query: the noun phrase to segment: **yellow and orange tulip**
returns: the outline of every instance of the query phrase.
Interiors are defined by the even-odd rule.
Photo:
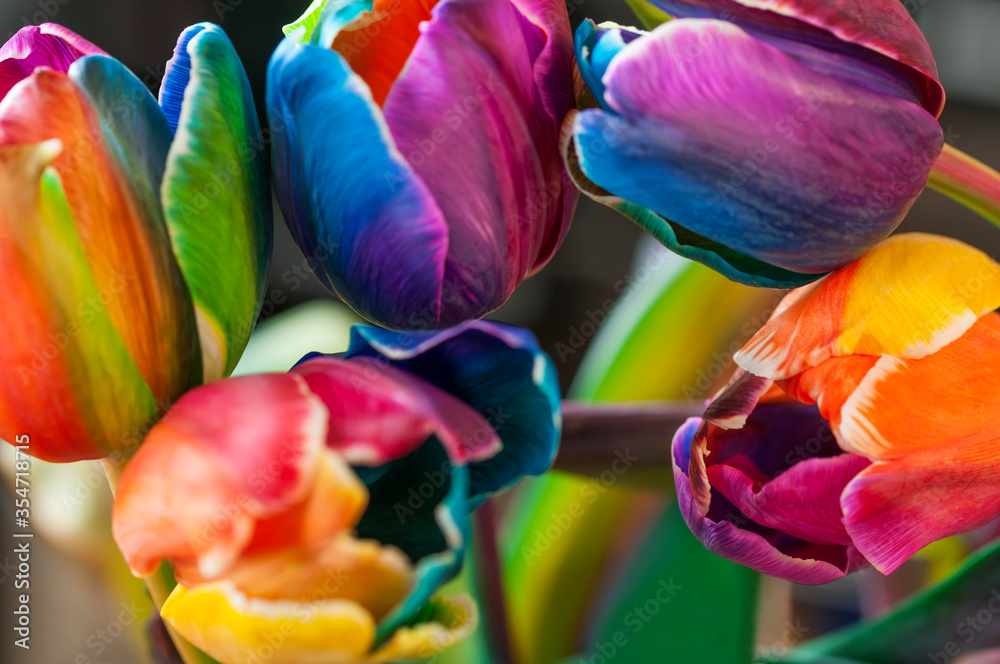
[[[789,293],[769,322],[734,356],[743,373],[710,405],[704,416],[689,421],[674,438],[674,465],[681,507],[690,527],[714,552],[770,574],[802,582],[826,582],[868,563],[888,574],[926,544],[979,527],[1000,515],[1000,317],[1000,265],[982,252],[955,240],[920,234],[902,234],[885,241],[868,254],[817,283]]]

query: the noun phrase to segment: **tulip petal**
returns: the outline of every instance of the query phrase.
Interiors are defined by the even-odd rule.
[[[113,325],[94,279],[57,173],[48,165],[57,159],[62,148],[57,140],[41,144],[0,147],[0,269],[5,285],[0,291],[0,308],[9,318],[0,330],[0,362],[5,378],[0,384],[0,438],[14,442],[25,433],[31,436],[31,454],[41,459],[63,462],[101,458],[115,451],[127,452],[140,440],[143,425],[157,415],[157,403]]]
[[[394,633],[388,641],[374,652],[369,662],[375,664],[388,662],[422,660],[445,651],[452,646],[470,636],[478,626],[478,610],[472,599],[466,595],[453,598],[437,597],[432,599],[414,624],[402,627]]]
[[[302,502],[315,485],[325,438],[327,412],[320,401],[309,392],[303,379],[292,374],[269,374],[235,378],[206,385],[186,393],[151,432],[126,470],[119,485],[113,518],[114,537],[134,574],[144,577],[154,572],[161,558],[170,558],[178,567],[193,567],[205,578],[215,578],[227,570],[251,541],[255,521],[281,513]],[[340,522],[341,517],[334,511],[329,517]]]
[[[429,436],[436,435],[448,451],[449,457],[456,464],[492,457],[500,449],[500,441],[484,417],[454,396],[426,382],[385,364],[362,359],[351,361],[318,355],[310,356],[291,371],[303,377],[312,391],[326,406],[330,419],[326,445],[341,454],[352,464],[377,467],[406,456],[422,445]]]
[[[172,58],[166,65],[158,100],[172,133],[176,133],[181,114],[186,90],[190,81],[192,63],[188,48],[192,39],[205,30],[209,24],[202,23],[191,26],[184,30],[179,37]]]
[[[332,538],[352,529],[361,517],[368,504],[368,493],[361,480],[341,456],[329,449],[323,449],[318,458],[312,462],[316,469],[315,477],[304,501],[297,503],[288,509],[260,519],[256,522],[252,539],[243,552],[244,556],[284,550],[296,546],[305,549],[314,549]],[[269,464],[269,474],[278,466]]]
[[[504,446],[499,453],[484,460],[476,460],[470,465],[472,496],[477,500],[506,488],[525,475],[540,475],[549,469],[556,455],[561,426],[560,397],[555,368],[529,332],[513,327],[481,321],[475,321],[438,333],[425,332],[397,333],[367,326],[354,326],[347,358],[371,357],[416,375],[462,400],[480,413],[499,436]],[[472,432],[476,438],[484,438],[485,432]]]
[[[578,28],[574,36],[574,46],[581,75],[585,84],[596,100],[607,111],[611,111],[604,96],[605,88],[603,82],[603,78],[612,60],[626,45],[641,35],[620,26],[603,24],[600,27],[590,19],[585,19]]]
[[[374,622],[370,614],[354,602],[333,599],[314,602],[277,601],[248,598],[227,583],[217,583],[190,588],[176,587],[161,609],[163,620],[186,639],[222,664],[243,664],[260,657],[260,652],[270,653],[266,660],[274,664],[322,664],[363,661],[374,642]],[[274,635],[281,635],[284,640],[280,647],[273,646]]]
[[[72,76],[94,86],[85,92],[66,74],[43,69],[16,86],[0,104],[0,144],[40,142],[55,137],[61,141],[64,149],[52,165],[59,174],[103,306],[161,408],[173,402],[182,392],[201,381],[197,359],[197,340],[190,297],[172,252],[170,238],[158,212],[155,196],[148,191],[158,171],[156,151],[163,145],[146,101],[149,95],[135,79],[99,55],[94,61],[81,62],[71,68]],[[134,142],[150,139],[147,157],[129,154]],[[104,132],[105,120],[121,124]],[[149,119],[154,122],[147,130],[140,127]],[[119,116],[125,107],[128,117]]]
[[[683,257],[703,264],[734,282],[761,288],[795,288],[814,281],[825,275],[819,274],[803,274],[779,268],[736,251],[724,245],[692,232],[648,209],[629,202],[603,189],[589,179],[580,167],[573,134],[579,112],[574,110],[567,115],[563,127],[561,142],[561,150],[569,176],[580,191],[593,200],[612,208],[641,227],[671,251]]]
[[[852,543],[844,527],[840,501],[841,494],[849,482],[871,463],[865,457],[843,454],[830,458],[810,458],[799,462],[777,477],[762,486],[756,486],[753,478],[730,466],[712,466],[707,470],[712,485],[749,519],[763,526],[776,529],[797,538],[821,544],[848,545]]]
[[[1000,265],[984,253],[958,241],[931,235],[908,233],[892,237],[857,261],[833,274],[770,321],[734,356],[737,363],[751,373],[776,380],[789,378],[832,357],[856,354],[878,356],[885,354],[915,360],[934,353],[964,335],[982,315],[1000,306]]]
[[[56,24],[46,23],[36,26],[27,26],[18,31],[9,41],[0,48],[0,99],[4,98],[15,85],[29,76],[39,67],[46,67],[65,73],[75,61],[87,55],[104,54],[104,51],[66,28]]]
[[[185,89],[176,135],[170,150],[162,190],[164,208],[179,263],[195,303],[202,349],[205,382],[229,375],[238,362],[260,310],[271,254],[273,227],[270,189],[262,136],[248,79],[232,44],[219,27],[203,23],[201,31],[182,44],[190,60],[189,81]],[[183,63],[175,58],[171,80],[182,78]]]
[[[754,38],[728,22],[693,20],[668,22],[620,51],[605,76],[606,100],[619,116],[590,108],[577,115],[574,131],[580,166],[590,180],[615,195],[649,209],[695,233],[745,255],[790,271],[817,274],[839,267],[863,254],[895,228],[921,191],[943,144],[942,130],[932,116],[911,103],[864,90],[810,70],[776,48]]]
[[[368,3],[368,10],[349,18],[348,6],[360,9],[362,3],[350,3],[346,1],[325,3],[324,12],[336,11],[337,5],[346,5],[343,11],[338,12],[338,19],[345,22],[336,35],[331,47],[343,56],[348,66],[368,85],[375,103],[381,107],[385,101],[390,89],[402,71],[420,35],[419,24],[431,18],[431,11],[438,0],[411,0],[404,2],[397,0],[373,0]]]
[[[351,72],[340,55],[330,50],[286,39],[275,53],[268,70],[268,111],[271,128],[276,137],[272,151],[277,195],[293,235],[305,255],[317,261],[320,279],[361,315],[391,327],[434,327],[439,325],[444,262],[448,247],[448,228],[430,192],[393,145],[386,126],[360,78]]]
[[[274,600],[284,599],[303,602],[314,601],[319,593],[325,599],[349,600],[363,606],[377,620],[386,615],[412,589],[413,573],[408,560],[399,550],[371,541],[358,541],[348,534],[341,534],[312,549],[286,549],[263,555],[244,555],[224,577],[249,597]],[[204,579],[185,577],[182,583],[190,587],[203,583]]]
[[[469,535],[469,474],[466,466],[453,464],[445,449],[436,438],[431,437],[417,451],[378,468],[357,467],[357,472],[368,487],[372,500],[357,528],[358,535],[403,550],[414,564],[414,586],[407,597],[379,622],[377,634],[380,643],[401,627],[412,622],[439,587],[456,576],[462,564]]]
[[[914,360],[882,356],[842,406],[838,438],[841,448],[876,460],[896,459],[939,446],[942,441],[962,441],[971,448],[1000,438],[1000,315],[992,312],[982,317],[961,337],[930,356]]]
[[[438,4],[384,105],[385,118],[397,145],[434,196],[448,224],[449,240],[442,298],[441,327],[484,315],[498,308],[529,273],[537,269],[550,256],[565,229],[577,193],[566,190],[558,146],[559,125],[552,122],[535,78],[535,68],[546,53],[546,33],[510,3],[451,0]],[[568,58],[562,86],[569,102],[572,82]],[[571,54],[567,33],[566,51]]]
[[[963,440],[956,444],[924,450],[887,462],[877,462],[863,472],[847,486],[842,499],[847,530],[856,545],[879,571],[888,575],[926,545],[952,535],[970,531],[985,525],[1000,516],[1000,473],[997,458],[1000,436],[994,430],[992,438],[973,442]]]
[[[919,102],[936,117],[940,114],[944,101],[944,93],[930,47],[916,23],[899,0],[704,0],[650,0],[657,6],[674,17],[721,18],[733,22],[756,37],[773,43],[797,56],[807,65],[822,70],[830,67],[835,75],[862,83],[866,75],[875,80],[879,69],[908,82]],[[896,86],[882,78],[881,84],[890,89]],[[838,68],[835,58],[845,61]],[[823,52],[831,54],[828,59],[823,57]]]
[[[673,447],[674,471],[681,511],[692,532],[714,553],[762,572],[802,583],[825,583],[866,564],[864,559],[851,544],[840,522],[840,494],[847,482],[869,463],[866,459],[842,454],[815,407],[789,402],[758,405],[743,429],[724,431],[693,417],[675,435]]]

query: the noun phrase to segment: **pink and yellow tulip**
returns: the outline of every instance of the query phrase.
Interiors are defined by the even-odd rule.
[[[188,392],[157,424],[121,476],[113,517],[114,536],[134,575],[150,577],[164,560],[172,565],[179,583],[162,607],[162,617],[174,630],[223,664],[242,664],[256,657],[279,664],[408,661],[432,655],[467,635],[476,623],[476,609],[467,599],[445,600],[432,595],[460,570],[469,533],[469,513],[489,495],[527,475],[543,473],[553,461],[559,434],[559,397],[551,364],[528,333],[504,326],[478,323],[436,334],[399,335],[374,328],[356,328],[346,356],[309,356],[289,373],[246,376],[215,382]]]
[[[674,437],[674,469],[681,510],[692,531],[715,553],[770,574],[809,584],[829,581],[869,563],[888,575],[924,546],[951,535],[972,530],[1000,516],[1000,312],[1000,265],[981,252],[955,240],[920,234],[904,234],[888,239],[869,253],[817,283],[790,293],[767,324],[734,356],[742,371],[700,417],[688,421]]]
[[[258,314],[270,257],[272,229],[271,203],[260,128],[244,70],[229,40],[218,26],[197,24],[182,35],[157,102],[138,79],[120,63],[65,28],[48,24],[24,29],[0,50],[0,304],[6,318],[0,332],[0,437],[12,442],[20,434],[31,435],[30,453],[52,462],[94,459],[131,450],[160,413],[190,387],[229,374],[236,365]]]

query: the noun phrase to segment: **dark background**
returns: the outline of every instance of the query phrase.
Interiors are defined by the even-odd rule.
[[[128,65],[144,79],[158,81],[178,35],[187,26],[204,20],[218,23],[227,31],[244,61],[261,113],[267,60],[281,38],[281,26],[297,18],[309,3],[268,0],[0,0],[0,38],[5,39],[24,25],[50,21],[70,27]],[[1000,20],[1000,0],[906,0],[903,4],[914,14],[932,45],[950,99],[940,121],[956,147],[992,165],[1000,167]],[[526,283],[496,317],[532,328],[550,354],[558,343],[565,343],[589,310],[599,309],[605,300],[614,296],[613,284],[628,274],[640,230],[613,212],[582,198],[574,224],[562,249],[547,268]],[[10,579],[0,580],[0,661],[60,664],[92,651],[81,646],[87,637],[114,620],[97,581],[84,565],[59,555],[38,539],[32,577],[41,585],[33,600],[37,614],[31,654],[11,648],[10,614],[13,590]],[[920,230],[954,236],[1000,257],[1000,229],[930,190],[921,197],[900,230]],[[305,263],[278,216],[271,288],[283,288],[282,276]],[[571,4],[574,25],[586,17],[635,23],[623,0],[585,0]],[[119,640],[101,657],[78,662],[142,662],[127,638]],[[286,290],[284,308],[306,300],[329,296],[313,277],[298,288]],[[564,387],[569,383],[582,353],[567,356],[559,368]],[[1,505],[4,515],[11,513],[9,506]]]

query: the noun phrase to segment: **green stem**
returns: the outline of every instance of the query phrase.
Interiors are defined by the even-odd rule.
[[[946,144],[930,175],[928,186],[973,210],[1000,228],[1000,173],[992,168],[951,146]]]
[[[145,584],[159,613],[163,606],[176,584],[170,565],[164,561],[155,573],[144,579]],[[180,635],[170,625],[164,624],[184,664],[218,664],[215,661],[196,648]],[[102,460],[112,493],[115,494],[127,461],[123,459],[108,459]]]

